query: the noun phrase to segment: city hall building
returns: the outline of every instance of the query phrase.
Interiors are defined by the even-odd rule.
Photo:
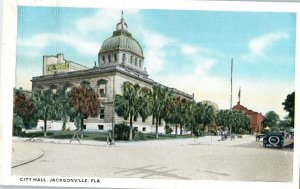
[[[126,23],[122,17],[111,37],[105,40],[104,41],[98,54],[98,64],[91,68],[86,67],[74,62],[65,59],[62,53],[54,56],[43,56],[43,76],[32,77],[32,89],[33,91],[40,88],[50,88],[54,90],[63,89],[69,91],[73,86],[77,86],[84,81],[88,81],[93,89],[99,93],[101,106],[98,118],[92,118],[90,117],[84,120],[84,124],[87,130],[108,130],[112,129],[112,124],[122,123],[127,121],[120,117],[118,117],[114,110],[113,102],[115,94],[122,94],[122,86],[124,82],[138,83],[142,87],[146,87],[151,88],[156,82],[150,78],[144,66],[144,57],[143,50],[138,42],[127,29],[128,28]],[[142,132],[155,132],[155,126],[152,121],[152,117],[150,115],[144,123],[139,117],[132,125]],[[194,96],[173,88],[172,89],[175,93],[175,94],[187,99],[192,100]],[[164,124],[163,121],[159,128],[159,133],[164,133]]]

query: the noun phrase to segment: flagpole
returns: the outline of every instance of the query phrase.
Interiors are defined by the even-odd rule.
[[[233,57],[231,60],[231,90],[230,103],[230,111],[232,111],[232,80],[233,66]]]
[[[232,82],[233,68],[233,57],[231,60],[231,89],[230,104],[230,111],[232,111]],[[230,137],[231,135],[232,127],[230,124]]]

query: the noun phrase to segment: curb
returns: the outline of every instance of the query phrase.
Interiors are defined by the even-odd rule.
[[[26,161],[15,165],[11,166],[11,168],[15,168],[21,166],[35,161],[39,159],[44,156],[45,152],[44,150],[43,152],[43,150],[39,148],[42,153],[43,154],[41,154],[37,157]]]

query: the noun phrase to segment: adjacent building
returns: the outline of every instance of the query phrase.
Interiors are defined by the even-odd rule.
[[[249,117],[250,121],[251,130],[251,134],[256,133],[261,133],[261,132],[263,129],[262,121],[263,121],[265,117],[260,113],[254,111],[246,108],[246,107],[240,104],[240,102],[238,102],[237,105],[236,105],[232,108],[234,111],[238,111],[242,112]]]
[[[69,61],[64,59],[64,55],[61,53],[54,56],[43,56],[43,75],[48,75],[60,73],[69,72],[88,69],[88,67],[81,65],[72,61]]]

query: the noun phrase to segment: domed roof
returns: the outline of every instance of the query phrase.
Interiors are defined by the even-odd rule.
[[[103,42],[101,47],[100,52],[101,53],[114,50],[122,50],[131,52],[143,57],[143,51],[140,45],[137,40],[136,40],[132,37],[131,33],[127,31],[127,25],[122,17],[121,21],[117,24],[116,29],[116,31],[114,31],[112,37],[111,37],[107,39]]]

